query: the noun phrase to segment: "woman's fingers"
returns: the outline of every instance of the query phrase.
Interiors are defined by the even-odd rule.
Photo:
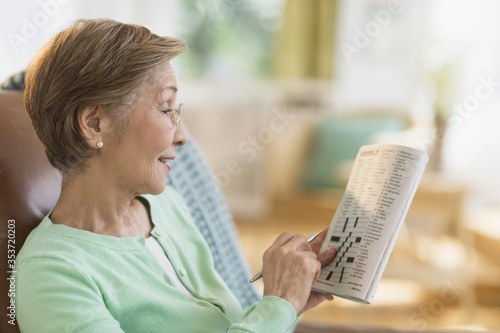
[[[285,299],[291,303],[298,313],[315,306],[323,301],[332,299],[331,296],[311,291],[312,284],[318,279],[321,269],[321,267],[331,262],[335,256],[337,251],[334,247],[318,254],[326,235],[326,229],[315,241],[310,244],[305,236],[287,232],[280,234],[270,247],[265,252],[263,258],[264,263],[262,272],[264,280],[264,295],[274,295]]]
[[[274,251],[278,248],[283,247],[287,250],[304,251],[310,251],[311,249],[306,237],[302,235],[288,232],[283,232],[278,237],[268,249],[267,251]]]
[[[287,232],[282,233],[278,237],[266,251],[264,254],[265,257],[277,250],[282,252],[297,251],[311,251],[317,254],[317,260],[324,266],[330,263],[334,258],[337,252],[337,248],[331,248],[322,253],[318,253],[323,242],[326,236],[327,230],[325,229],[320,236],[310,243],[309,243],[304,235]]]
[[[324,266],[330,263],[334,258],[337,252],[337,249],[333,247],[322,253],[319,253],[319,252],[324,241],[327,233],[329,229],[324,229],[322,232],[310,245],[312,251],[317,254],[317,259],[321,262],[321,266]]]
[[[333,248],[330,248],[326,251],[318,254],[317,256],[317,260],[320,262],[322,267],[332,262],[335,257],[337,253],[337,249],[335,247],[331,247]]]
[[[307,302],[302,311],[301,314],[306,311],[316,306],[322,302],[326,300],[331,302],[334,298],[334,296],[330,294],[326,294],[313,291],[312,291]]]
[[[262,272],[264,280],[264,295],[272,295],[284,298],[292,304],[299,314],[302,311],[310,295],[312,283],[318,278],[321,267],[321,263],[318,261],[317,256],[311,249],[307,238],[302,235],[289,233],[282,233],[264,254],[264,263]]]

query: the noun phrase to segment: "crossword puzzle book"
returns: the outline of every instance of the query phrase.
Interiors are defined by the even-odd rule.
[[[428,161],[428,155],[424,152],[413,148],[397,145],[370,145],[361,147],[358,153],[344,194],[334,216],[322,246],[322,251],[334,246],[339,249],[333,262],[322,268],[320,276],[313,286],[313,290],[331,294],[361,303],[370,304],[380,280],[399,232]]]

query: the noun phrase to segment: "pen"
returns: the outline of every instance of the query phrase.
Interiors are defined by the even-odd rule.
[[[315,233],[308,237],[308,242],[310,243],[316,239],[323,231],[324,230],[318,231],[320,232]],[[261,278],[262,278],[262,271],[261,271],[255,275],[255,276],[250,279],[250,283],[252,283],[256,281]]]

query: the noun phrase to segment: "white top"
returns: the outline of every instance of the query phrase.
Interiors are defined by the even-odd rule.
[[[186,288],[182,283],[176,273],[172,265],[165,252],[161,246],[156,239],[152,235],[146,239],[146,244],[147,248],[151,251],[162,267],[166,272],[171,279],[175,286],[181,291],[190,296],[194,296]]]

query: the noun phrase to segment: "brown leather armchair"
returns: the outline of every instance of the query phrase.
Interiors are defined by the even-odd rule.
[[[34,132],[22,102],[22,92],[14,91],[0,90],[0,142],[4,142],[0,147],[0,212],[1,224],[0,237],[2,253],[13,254],[7,250],[14,250],[17,255],[30,231],[36,226],[55,204],[60,192],[60,173],[50,165],[46,157],[42,146]],[[5,278],[10,276],[7,258],[0,260],[3,274],[0,280],[0,308],[5,309],[11,304],[8,295],[10,287],[10,281]],[[17,325],[9,324],[5,312],[2,316],[1,332],[19,332]],[[13,228],[16,234],[8,234],[8,227]]]

